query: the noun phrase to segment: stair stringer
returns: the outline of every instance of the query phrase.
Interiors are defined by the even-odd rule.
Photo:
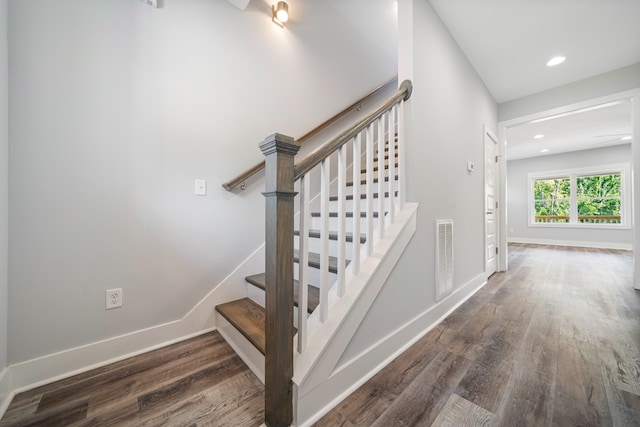
[[[404,210],[396,214],[396,221],[385,230],[385,237],[375,243],[373,255],[362,262],[359,274],[347,283],[345,296],[338,299],[333,288],[330,294],[330,306],[328,320],[323,324],[319,322],[316,312],[310,317],[308,325],[310,333],[308,340],[309,345],[303,354],[297,354],[294,367],[294,409],[295,425],[306,425],[320,411],[332,402],[346,390],[363,381],[360,376],[351,378],[341,375],[335,375],[341,358],[384,284],[416,230],[417,203],[407,203]],[[377,369],[378,361],[374,365],[365,368],[365,372]]]

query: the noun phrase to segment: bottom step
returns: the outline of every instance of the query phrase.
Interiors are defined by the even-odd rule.
[[[222,315],[231,324],[264,355],[265,353],[265,309],[249,298],[244,298],[233,301],[216,306],[216,311]]]
[[[266,351],[265,324],[266,313],[264,308],[249,298],[243,298],[237,300],[222,304],[216,306],[216,311],[221,315],[236,329],[258,350],[264,355]],[[293,328],[293,334],[297,334],[297,329]]]

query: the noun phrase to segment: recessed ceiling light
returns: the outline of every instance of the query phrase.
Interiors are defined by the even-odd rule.
[[[629,136],[625,136],[620,139],[626,141],[628,140],[631,140],[632,138],[632,136],[628,135]]]
[[[541,149],[540,152],[543,153],[547,152],[550,150],[545,148],[543,149]]]
[[[544,138],[545,135],[541,134],[537,134],[539,135],[535,135],[534,138],[535,139],[539,139]]]
[[[563,63],[566,59],[566,57],[562,56],[558,56],[549,60],[546,64],[546,65],[550,67],[553,66]]]

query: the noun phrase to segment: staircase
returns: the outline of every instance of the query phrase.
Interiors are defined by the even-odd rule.
[[[343,134],[335,138],[294,166],[293,160],[298,148],[292,138],[274,134],[260,145],[266,157],[267,196],[266,272],[246,276],[246,297],[216,306],[218,330],[266,386],[265,423],[269,425],[287,425],[308,420],[308,412],[319,403],[302,404],[304,397],[316,396],[309,392],[317,387],[318,378],[328,377],[320,360],[338,359],[340,350],[335,341],[346,330],[356,331],[351,316],[370,282],[375,282],[380,288],[392,266],[383,268],[385,262],[395,264],[399,254],[395,240],[407,242],[413,232],[407,224],[415,223],[415,206],[407,209],[404,201],[402,129],[402,102],[410,96],[410,83],[405,82],[397,94]],[[395,258],[386,255],[395,251]]]
[[[245,277],[247,283],[252,289],[248,290],[249,297],[243,298],[216,306],[216,311],[263,355],[265,354],[265,311],[264,306],[265,272]],[[321,234],[319,225],[323,214],[318,211],[313,211],[310,216],[315,220],[308,234],[309,240],[308,266],[313,270],[307,288],[307,310],[309,315],[318,307],[320,290],[318,280],[320,276],[320,258]],[[328,237],[330,242],[338,242],[338,217],[337,206],[339,195],[331,195],[329,217],[337,221],[330,220]],[[337,278],[338,268],[338,244],[329,244],[329,254],[328,272],[332,274],[330,281],[330,287],[334,285]],[[360,191],[360,210],[366,209],[366,167],[361,170]],[[353,249],[349,245],[354,245],[353,232],[350,230],[346,232],[344,241],[347,245],[347,253],[353,253]],[[349,194],[344,197],[345,201],[351,202],[346,213],[346,218],[353,218],[353,194]],[[294,279],[294,306],[298,309],[300,296],[298,280]],[[361,248],[366,242],[366,234],[361,233],[355,244]],[[296,248],[294,256],[295,271],[299,271],[300,256]],[[394,168],[398,168],[397,159],[397,134],[394,143]],[[367,212],[360,212],[361,221],[360,228],[365,229]],[[390,198],[388,191],[384,193],[385,207],[395,201]],[[382,160],[384,164],[383,170],[389,170],[388,155],[384,155]],[[299,247],[300,229],[293,231],[296,238],[295,248]],[[373,212],[374,228],[378,225],[379,217],[378,212]],[[379,152],[374,159],[374,172],[379,171],[378,160]],[[349,181],[346,186],[350,188],[354,187],[354,181]],[[347,259],[342,269],[346,269],[351,261]],[[264,381],[264,372],[255,373]],[[379,199],[379,193],[373,193],[373,200]],[[388,140],[385,144],[385,150],[388,154]],[[373,178],[373,183],[378,184],[378,178]],[[392,187],[397,187],[397,176],[393,180],[396,184]],[[393,191],[395,200],[399,192]],[[298,318],[296,313],[294,320]]]

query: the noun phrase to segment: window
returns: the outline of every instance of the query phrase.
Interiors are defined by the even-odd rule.
[[[629,228],[630,214],[628,207],[631,203],[630,192],[625,184],[628,174],[629,164],[611,165],[598,168],[588,168],[529,174],[529,196],[530,225],[536,225],[600,227],[618,227]]]
[[[535,222],[551,223],[556,223],[560,222],[564,223],[569,222],[570,216],[570,178],[564,177],[562,178],[546,178],[534,179],[533,184],[534,190]]]

